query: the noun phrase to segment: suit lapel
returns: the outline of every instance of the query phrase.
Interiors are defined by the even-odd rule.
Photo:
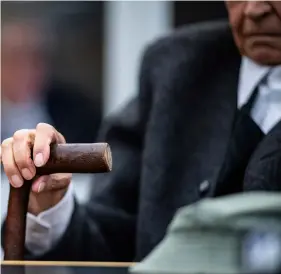
[[[150,243],[157,243],[165,232],[167,226],[178,208],[197,201],[202,197],[199,188],[201,181],[209,180],[211,186],[207,194],[212,195],[217,177],[224,159],[230,138],[237,105],[237,90],[241,58],[234,45],[229,30],[225,32],[221,30],[217,32],[212,31],[209,36],[195,45],[190,45],[189,39],[180,42],[173,41],[173,46],[166,50],[162,48],[165,58],[161,59],[161,64],[153,69],[153,79],[158,79],[153,84],[153,96],[149,122],[147,126],[145,140],[146,144],[143,159],[144,164],[141,175],[141,193],[148,199],[140,205],[145,210],[146,218],[153,220],[153,226],[158,228],[148,236]],[[194,46],[194,52],[186,49]],[[151,203],[153,203],[153,210],[151,210]],[[148,231],[147,225],[144,230]]]
[[[244,186],[244,190],[256,190],[281,191],[281,120],[265,137],[258,147],[253,155],[245,173]]]
[[[205,162],[198,158],[198,166],[201,162],[202,175],[207,177],[201,179],[200,181],[207,180],[211,183],[212,189],[209,194],[212,196],[215,190],[217,180],[222,165],[225,159],[231,135],[236,112],[237,110],[237,92],[239,73],[240,59],[237,58],[222,67],[220,71],[215,75],[213,75],[216,79],[212,84],[207,87],[209,91],[204,98],[204,105],[201,110],[202,116],[199,120],[203,121],[201,130],[196,134],[205,136],[204,144],[200,145],[205,148],[206,153],[207,151]]]
[[[241,58],[236,49],[231,51],[231,42],[228,42],[229,49],[223,48],[213,60],[209,56],[209,66],[204,68],[206,79],[198,80],[198,84],[194,89],[194,95],[186,100],[190,105],[186,108],[188,112],[188,123],[185,128],[185,141],[186,161],[189,168],[187,169],[185,182],[191,178],[196,179],[198,185],[203,181],[209,181],[211,188],[208,194],[212,197],[215,192],[217,179],[219,175],[220,170],[225,158],[231,135],[237,107],[237,93]],[[188,110],[192,110],[192,115]]]
[[[156,182],[154,187],[159,186],[153,194],[153,198],[159,201],[159,205],[172,213],[179,207],[194,202],[200,198],[200,194],[192,195],[187,195],[190,191],[194,191],[194,185],[198,185],[198,193],[200,183],[205,180],[209,181],[211,185],[209,196],[215,189],[215,183],[226,153],[231,133],[237,107],[237,90],[241,58],[234,46],[232,40],[225,39],[220,43],[226,48],[218,47],[218,41],[212,45],[206,46],[212,54],[207,53],[200,58],[187,56],[186,61],[182,58],[180,64],[173,61],[169,67],[175,77],[168,85],[164,79],[170,79],[171,72],[167,71],[157,78],[162,80],[157,85],[154,101],[157,107],[153,108],[147,139],[157,138],[157,147],[166,148],[153,155],[145,154],[146,163],[148,167],[161,164],[162,169],[157,169],[150,177],[151,181]],[[151,151],[155,151],[155,144],[151,143]],[[163,189],[163,181],[167,182]],[[167,159],[167,152],[170,157]]]

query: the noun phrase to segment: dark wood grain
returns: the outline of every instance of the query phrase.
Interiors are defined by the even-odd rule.
[[[10,190],[8,206],[6,222],[5,226],[4,245],[4,259],[11,260],[15,260],[19,258],[23,259],[24,255],[25,238],[26,220],[26,214],[28,205],[29,195],[32,181],[25,181],[24,185],[19,189],[10,186]]]
[[[64,144],[53,146],[51,148],[51,153],[50,158],[46,165],[40,168],[37,168],[37,175],[44,175],[58,173],[103,173],[111,171],[112,165],[111,154],[109,145],[106,143],[96,143],[92,144]]]
[[[51,151],[49,161],[43,167],[37,168],[36,173],[38,175],[47,175],[57,173],[103,173],[111,171],[112,165],[111,151],[109,145],[106,143],[94,143],[92,144],[63,144],[51,146]],[[23,187],[19,188],[10,187],[7,216],[5,225],[4,242],[4,260],[24,260],[26,220],[26,217],[29,197],[32,181],[25,181]]]

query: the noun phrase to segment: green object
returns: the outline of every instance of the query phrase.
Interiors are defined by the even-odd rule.
[[[161,243],[141,262],[137,264],[130,269],[131,273],[140,274],[237,274],[253,273],[255,274],[264,273],[281,273],[281,194],[270,192],[249,192],[239,194],[231,195],[219,198],[208,198],[201,201],[190,206],[184,207],[178,211],[168,229],[166,235]]]

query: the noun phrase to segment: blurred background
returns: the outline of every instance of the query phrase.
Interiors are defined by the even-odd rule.
[[[38,122],[45,122],[50,123],[63,133],[68,142],[94,142],[102,118],[118,110],[136,93],[138,70],[141,56],[146,45],[177,27],[187,24],[226,17],[226,10],[222,1],[213,2],[203,1],[176,2],[172,1],[101,1],[73,1],[29,1],[1,1],[1,140],[10,137],[16,130],[26,128],[34,128]],[[91,176],[76,175],[74,179],[74,185],[77,196],[81,203],[88,199],[89,187],[93,186]],[[1,204],[2,220],[5,216],[9,189],[8,183],[2,171],[1,194]]]

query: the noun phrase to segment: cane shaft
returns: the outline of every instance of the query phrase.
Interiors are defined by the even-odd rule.
[[[28,205],[29,195],[31,187],[31,181],[25,181],[23,186],[20,188],[15,188],[11,186],[10,189],[7,216],[5,224],[4,245],[4,260],[24,260],[25,242],[26,220],[26,216]]]

